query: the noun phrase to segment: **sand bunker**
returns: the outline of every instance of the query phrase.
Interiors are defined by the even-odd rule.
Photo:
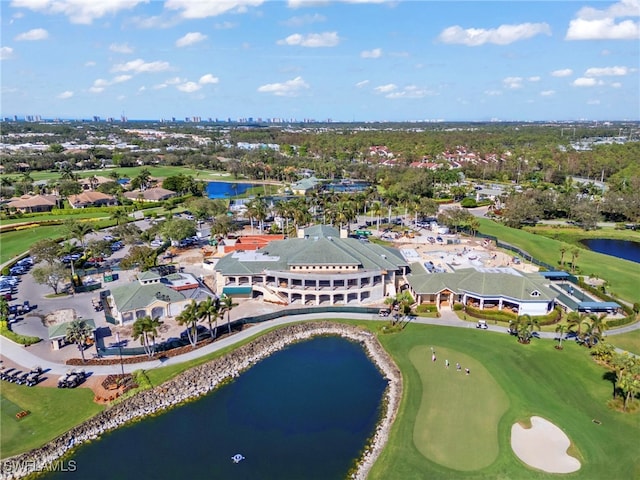
[[[511,435],[511,445],[514,452],[523,462],[532,467],[550,473],[569,473],[579,470],[581,466],[580,462],[566,453],[570,445],[570,441],[566,434],[558,427],[543,418],[535,416],[531,418],[531,429],[526,429],[517,423],[512,426]]]

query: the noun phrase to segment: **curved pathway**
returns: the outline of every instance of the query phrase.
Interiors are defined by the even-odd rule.
[[[274,327],[307,320],[319,320],[332,318],[389,321],[372,314],[346,313],[308,313],[310,314],[286,316],[273,320],[252,324],[244,330],[178,356],[168,357],[162,361],[155,360],[130,364],[98,365],[88,365],[83,368],[97,375],[119,374],[124,366],[125,373],[130,373],[136,370],[143,369],[148,370],[164,366],[177,364],[195,359],[230,346],[266,330]],[[71,368],[79,368],[62,363],[47,360],[32,353],[29,349],[15,343],[4,337],[0,336],[0,352],[10,360],[24,367],[41,366],[47,373],[61,375]],[[440,318],[411,317],[407,322],[412,323],[427,324],[463,328],[475,328],[474,322],[460,320],[453,311],[443,311]],[[559,338],[555,332],[534,332],[534,336],[539,338],[554,339]],[[503,326],[497,325],[488,325],[488,331],[507,333],[507,329]],[[640,323],[636,322],[623,331],[634,330],[640,328]]]

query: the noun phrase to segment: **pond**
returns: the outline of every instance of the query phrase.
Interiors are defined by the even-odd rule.
[[[335,479],[344,478],[372,434],[379,418],[386,381],[358,343],[334,336],[325,336],[293,344],[261,361],[232,382],[196,401],[105,435],[100,440],[79,448],[72,457],[76,466],[75,472],[58,472],[45,478],[136,479],[143,478],[166,479],[184,478],[239,479]],[[232,457],[238,453],[245,459],[235,464]]]
[[[636,242],[627,240],[601,239],[586,239],[581,241],[581,243],[591,250],[600,253],[640,263],[640,242]]]
[[[213,199],[238,197],[236,196],[243,195],[248,190],[259,185],[251,183],[223,182],[208,182],[206,191],[207,189],[208,198]]]

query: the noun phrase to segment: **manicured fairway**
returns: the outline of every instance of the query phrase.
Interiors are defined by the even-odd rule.
[[[418,372],[422,383],[422,396],[414,427],[413,437],[416,448],[428,459],[455,470],[467,471],[485,468],[495,461],[499,454],[498,427],[500,419],[509,406],[508,398],[488,371],[474,358],[457,351],[435,345],[436,361],[432,362],[431,349],[424,344],[410,349],[409,359]],[[446,367],[445,360],[449,360],[450,366]],[[460,363],[461,369],[457,370],[456,363]],[[468,376],[465,371],[467,368],[471,371]]]
[[[606,341],[611,344],[621,349],[640,356],[640,330],[636,330],[624,334],[614,335],[610,335],[606,337]]]
[[[580,471],[562,476],[571,479],[640,478],[640,414],[622,414],[606,407],[612,391],[612,383],[603,377],[607,371],[592,360],[588,349],[566,341],[564,351],[557,351],[552,340],[534,339],[530,345],[520,345],[513,337],[503,334],[478,330],[411,324],[399,333],[379,335],[379,339],[403,372],[404,396],[387,445],[369,475],[369,479],[393,480],[418,479],[545,479],[557,476],[532,469],[523,464],[511,451],[510,432],[514,422],[526,422],[534,415],[546,418],[564,431],[572,442],[568,452],[582,463]],[[424,399],[424,381],[414,364],[415,349],[423,349],[419,356],[430,358],[430,345],[439,351],[436,382],[442,383],[444,352],[451,353],[450,361],[454,366],[456,351],[481,366],[471,367],[471,375],[463,380],[474,381],[474,375],[483,376],[482,368],[495,380],[496,388],[507,397],[508,402],[505,413],[496,421],[498,452],[494,462],[474,470],[461,471],[472,467],[458,452],[456,442],[467,442],[465,455],[473,457],[484,448],[485,437],[477,437],[476,425],[469,426],[451,416],[451,421],[438,419],[433,431],[425,432],[426,437],[440,440],[439,450],[428,458],[416,445],[416,430],[422,421],[421,409]],[[474,398],[459,400],[449,398],[447,403],[453,406],[469,401],[475,407],[467,414],[482,417],[488,412],[495,417],[500,415],[492,412],[494,397],[474,392]],[[439,412],[446,409],[441,405],[436,405]]]
[[[638,264],[633,262],[594,252],[587,249],[578,247],[579,255],[576,261],[580,274],[596,275],[609,283],[609,291],[623,299],[632,303],[640,301],[640,289],[638,289]],[[488,219],[480,219],[480,232],[495,236],[502,241],[518,247],[527,252],[537,259],[553,266],[557,266],[561,257],[560,248],[565,247],[564,261],[568,263],[571,259],[571,252],[574,247],[570,244],[541,235],[537,235],[524,230],[510,228]],[[571,268],[567,264],[566,269]]]

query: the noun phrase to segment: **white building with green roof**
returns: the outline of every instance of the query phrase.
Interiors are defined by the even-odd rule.
[[[450,307],[457,303],[483,309],[507,310],[517,314],[544,315],[553,310],[558,293],[550,288],[548,280],[538,273],[526,273],[510,268],[471,268],[461,269],[451,273],[430,273],[419,263],[413,263],[411,267],[411,273],[405,277],[407,287],[417,302],[436,304],[439,311],[443,306]]]
[[[264,300],[281,304],[321,305],[379,303],[388,295],[394,295],[397,278],[407,273],[408,265],[398,250],[348,237],[346,231],[341,232],[333,227],[322,224],[299,230],[298,237],[270,242],[267,246],[254,251],[236,251],[221,258],[215,266],[217,293],[233,295],[243,288],[250,297],[262,296]]]
[[[192,300],[200,301],[213,294],[200,286],[194,278],[195,284],[191,282],[186,289],[184,283],[185,274],[178,274],[163,276],[153,270],[139,273],[137,280],[111,289],[108,298],[109,305],[111,310],[111,316],[121,325],[146,316],[161,318],[177,316]]]

